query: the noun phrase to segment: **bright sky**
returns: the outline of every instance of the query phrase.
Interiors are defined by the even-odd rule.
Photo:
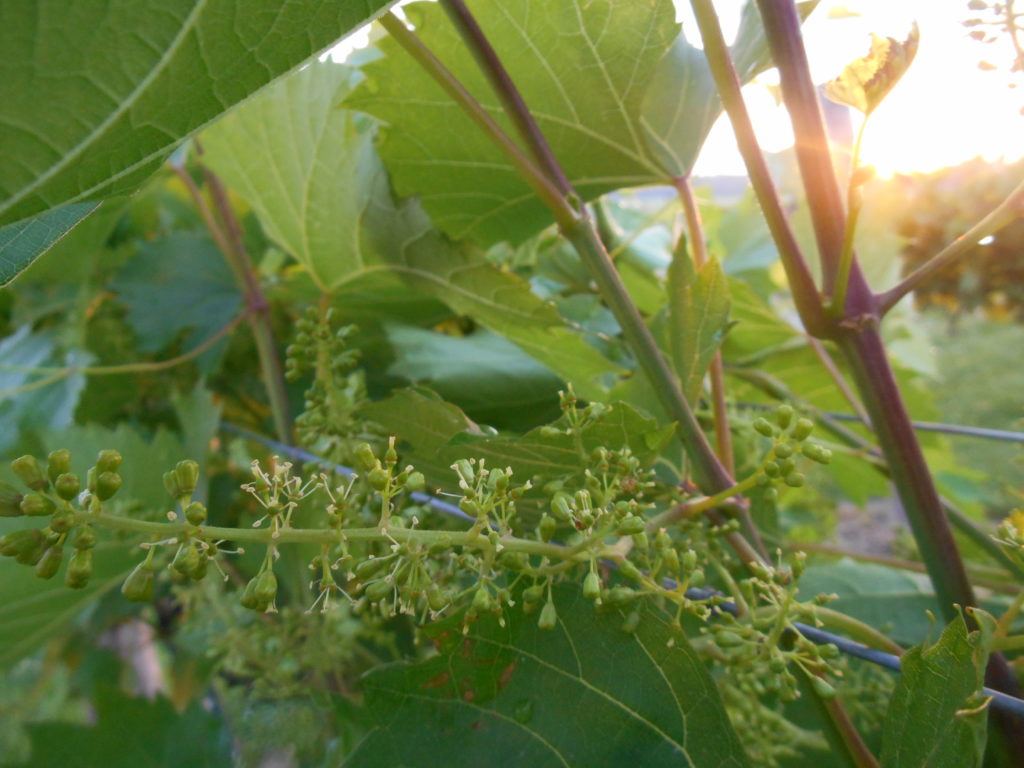
[[[814,81],[822,83],[838,75],[846,63],[868,53],[871,32],[904,40],[914,18],[920,26],[920,48],[909,71],[873,115],[867,128],[862,149],[862,163],[874,165],[881,176],[901,171],[927,171],[962,162],[979,155],[991,160],[1020,158],[1024,153],[1024,88],[1009,89],[1012,46],[1007,39],[986,46],[970,39],[961,22],[972,15],[965,0],[824,0],[804,26]],[[758,133],[766,150],[778,151],[793,143],[784,111],[777,106],[769,89],[755,84],[744,91]],[[744,173],[727,120],[718,122],[697,165],[697,175]],[[676,2],[687,34],[696,30],[686,2]],[[836,18],[839,6],[863,14],[857,18]],[[998,68],[988,73],[977,68],[980,59],[988,60]],[[724,25],[730,21],[724,14],[739,3],[719,3]],[[773,71],[760,79],[766,84],[778,83]]]
[[[874,166],[883,177],[897,172],[928,171],[981,156],[989,160],[1014,160],[1024,156],[1024,88],[1008,89],[1013,50],[1008,38],[986,46],[970,39],[961,22],[973,15],[963,0],[823,0],[803,28],[814,79],[821,84],[838,75],[847,63],[868,53],[871,33],[904,40],[915,18],[920,28],[920,46],[912,67],[871,118],[862,146],[862,163]],[[787,118],[768,87],[779,82],[773,70],[745,89],[745,96],[764,149],[777,152],[793,144]],[[725,116],[714,127],[695,170],[697,175],[741,174],[745,171]],[[715,0],[727,35],[737,26],[741,3],[736,0]],[[679,17],[691,42],[700,43],[687,0],[675,0]],[[364,31],[345,40],[331,54],[340,59],[353,47],[367,44]],[[977,67],[982,58],[998,68],[987,73]],[[1024,87],[1024,77],[1017,73],[1016,80]]]

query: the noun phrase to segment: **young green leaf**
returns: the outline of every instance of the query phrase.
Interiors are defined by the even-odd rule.
[[[981,628],[970,632],[963,617],[958,617],[944,629],[938,641],[930,647],[922,645],[909,650],[902,658],[902,673],[891,698],[883,733],[881,764],[885,768],[968,768],[981,765],[986,743],[987,708],[984,697],[977,695],[982,686],[995,620],[983,611],[972,612]]]
[[[914,59],[919,44],[919,28],[915,22],[906,40],[899,41],[891,37],[883,39],[873,35],[869,54],[850,63],[838,77],[826,84],[825,92],[829,99],[855,108],[867,115],[871,114],[902,77]]]

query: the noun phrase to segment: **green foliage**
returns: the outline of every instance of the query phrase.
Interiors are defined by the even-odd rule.
[[[840,762],[862,735],[886,766],[971,765],[1000,756],[976,694],[991,648],[1018,658],[1022,513],[999,508],[1002,523],[970,529],[967,577],[987,586],[975,632],[959,617],[938,640],[907,651],[901,678],[844,660],[837,632],[887,652],[931,636],[930,612],[950,612],[957,552],[933,555],[944,512],[914,526],[924,566],[883,556],[885,565],[810,560],[794,539],[826,552],[836,516],[897,484],[912,518],[934,497],[919,446],[945,491],[969,499],[987,467],[962,470],[943,438],[915,439],[887,382],[892,375],[915,417],[936,420],[954,398],[1011,380],[982,370],[970,342],[932,357],[913,314],[886,325],[895,364],[869,342],[881,320],[860,295],[861,314],[832,318],[811,342],[791,311],[827,297],[787,292],[760,201],[693,207],[690,170],[722,106],[703,52],[679,33],[672,2],[475,0],[471,7],[574,189],[548,211],[512,162],[436,84],[430,62],[413,62],[396,33],[340,63],[304,61],[388,3],[172,2],[167,8],[0,3],[4,103],[13,105],[0,128],[0,283],[25,272],[0,301],[0,668],[23,707],[1,712],[0,753],[32,765],[256,765],[283,751],[301,765],[758,765],[767,768]],[[525,154],[531,153],[450,14],[459,2],[408,5],[412,34],[435,53]],[[792,56],[797,24],[764,24],[782,5],[744,2],[731,56],[741,83]],[[908,62],[914,45],[887,42],[846,76],[846,97],[871,111]],[[822,414],[859,408],[858,394],[883,436]],[[120,628],[149,625],[155,636],[127,649]],[[128,698],[150,676],[171,700]],[[673,184],[672,199],[618,191],[649,184]],[[720,351],[728,392],[705,380]],[[884,216],[860,233],[859,252],[883,229]]]
[[[651,765],[668,765],[680,761],[696,766],[740,766],[749,764],[717,698],[712,681],[695,653],[656,611],[646,611],[635,632],[627,634],[622,627],[626,612],[611,608],[595,618],[589,602],[570,589],[556,590],[557,630],[540,630],[535,621],[514,619],[503,626],[493,618],[480,619],[464,636],[453,622],[437,624],[430,630],[440,653],[416,665],[399,664],[380,668],[365,679],[368,705],[377,722],[346,765],[371,766],[421,763],[424,754],[443,764],[514,766],[526,764],[541,766],[614,764],[632,760]],[[575,725],[567,728],[566,711],[576,712]]]
[[[903,673],[895,688],[885,721],[881,761],[885,768],[980,766],[985,750],[987,706],[978,692],[982,685],[995,620],[983,612],[975,611],[972,617],[981,627],[970,632],[964,618],[957,619],[945,628],[935,645],[924,644],[909,650],[902,658]]]

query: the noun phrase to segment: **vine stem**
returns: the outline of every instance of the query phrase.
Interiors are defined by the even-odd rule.
[[[711,448],[670,367],[658,348],[638,309],[632,300],[586,212],[570,203],[569,198],[579,199],[573,192],[567,198],[490,116],[473,96],[401,20],[389,13],[380,18],[382,25],[504,153],[519,173],[551,211],[560,231],[573,246],[598,286],[600,294],[618,321],[627,341],[669,415],[677,422],[684,446],[692,459],[698,484],[713,493],[731,487],[734,481]],[[496,55],[488,56],[479,54],[487,44],[479,28],[460,25],[458,29],[467,45],[477,51],[478,60],[485,67],[503,68]],[[743,562],[764,561],[765,557],[742,536],[733,532],[728,539]],[[521,99],[504,98],[503,102],[518,113],[517,121],[529,124],[534,121]],[[490,77],[497,87],[515,89],[506,72],[504,77]],[[725,522],[715,511],[708,513],[714,522]]]
[[[857,182],[862,142],[870,114],[866,114],[860,124],[853,146],[849,171],[850,178],[847,191],[847,218],[836,279],[831,291],[832,298],[830,304],[831,313],[835,316],[843,316],[851,271],[854,259],[854,244],[857,224],[863,202],[859,184]]]
[[[691,0],[709,66],[724,108],[729,118],[754,191],[785,270],[800,317],[808,333],[815,336],[823,336],[826,326],[826,319],[820,295],[805,259],[786,216],[762,151],[756,137],[751,119],[741,93],[741,84],[730,56],[717,15],[710,0]]]
[[[140,520],[103,512],[84,516],[83,521],[110,529],[142,534],[163,540],[195,535],[210,539],[272,546],[284,544],[334,544],[340,541],[384,541],[424,545],[443,544],[450,546],[491,547],[490,539],[476,530],[464,531],[422,530],[390,526],[384,527],[379,526],[337,530],[323,529],[281,528],[276,531],[270,528],[241,528],[210,526],[193,526],[185,522],[161,522]],[[499,541],[503,549],[562,560],[588,561],[592,554],[552,544],[504,535]]]

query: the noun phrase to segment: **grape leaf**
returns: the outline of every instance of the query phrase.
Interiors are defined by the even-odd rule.
[[[68,205],[38,214],[31,218],[10,224],[0,229],[0,287],[8,284],[36,258],[48,250],[97,208],[99,204],[86,202]]]
[[[342,65],[321,63],[290,76],[253,99],[204,134],[207,162],[253,206],[270,235],[307,268],[317,285],[341,303],[367,285],[380,287],[382,274],[411,285],[420,293],[434,297],[511,341],[576,388],[583,397],[600,400],[607,395],[601,379],[620,370],[566,325],[555,306],[532,293],[529,284],[518,276],[494,267],[481,252],[465,244],[454,244],[436,231],[416,201],[394,204],[386,176],[373,147],[374,126],[366,116],[336,108],[357,73]]]
[[[723,109],[714,81],[702,50],[689,43],[684,35],[680,35],[655,68],[643,98],[642,112],[644,128],[651,152],[665,172],[674,177],[682,177],[689,174],[708,135]],[[739,29],[730,51],[737,75],[743,84],[772,65],[760,17],[754,0],[747,0],[743,7]],[[806,18],[817,5],[817,0],[797,3],[802,20]]]
[[[943,631],[938,641],[929,647],[925,644],[911,649],[902,656],[902,674],[893,692],[884,723],[881,758],[882,768],[968,768],[981,765],[985,749],[988,711],[983,697],[978,694],[982,686],[995,620],[983,611],[974,610],[980,629],[970,632],[962,615],[958,616]]]
[[[665,175],[650,157],[639,115],[644,91],[658,61],[677,34],[673,6],[666,0],[651,0],[642,3],[619,0],[548,0],[540,13],[531,0],[483,0],[473,4],[473,13],[522,95],[570,181],[585,201],[620,187],[666,183]],[[368,79],[347,102],[385,122],[381,152],[400,195],[417,195],[436,225],[454,238],[471,238],[486,246],[505,239],[519,241],[552,223],[548,212],[504,156],[446,94],[392,39],[379,43],[385,57],[363,67]],[[503,115],[500,104],[469,51],[437,4],[419,3],[404,8],[420,37],[511,136],[515,133]]]
[[[853,107],[866,115],[870,115],[902,77],[913,61],[919,44],[919,28],[915,22],[906,40],[900,41],[892,37],[880,38],[873,34],[869,53],[849,64],[837,78],[827,83],[825,87],[825,95],[833,101]]]
[[[372,768],[376,766],[485,765],[500,768],[516,766],[675,765],[727,767],[749,765],[711,679],[685,638],[672,632],[665,620],[650,607],[640,608],[642,617],[634,634],[622,631],[623,613],[613,609],[599,612],[572,587],[563,584],[554,593],[559,619],[554,631],[538,630],[535,618],[513,607],[503,625],[488,615],[471,624],[465,637],[453,620],[431,628],[439,654],[418,664],[392,664],[374,670],[362,681],[369,709],[377,723],[345,764],[350,768]]]
[[[5,104],[0,129],[0,224],[14,222],[61,205],[134,191],[186,136],[343,35],[377,16],[389,3],[384,0],[350,0],[346,2],[254,0],[176,0],[116,3],[105,0],[70,5],[62,0],[4,0],[0,5],[0,103]]]
[[[675,254],[668,272],[669,297],[668,312],[668,333],[674,367],[689,401],[694,404],[699,397],[703,378],[722,342],[728,329],[730,298],[725,276],[717,259],[712,258],[697,270],[689,255],[683,251]]]

